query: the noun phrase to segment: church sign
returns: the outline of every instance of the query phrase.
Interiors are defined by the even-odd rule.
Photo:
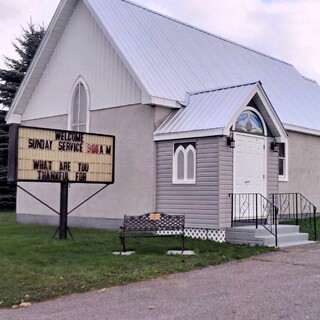
[[[11,130],[11,141],[15,141],[16,145],[12,151],[15,159],[11,158],[15,164],[10,163],[9,170],[9,176],[11,181],[65,182],[72,183],[99,183],[110,184],[114,183],[114,149],[115,137],[108,135],[93,134],[63,130],[58,130],[46,129],[31,127],[17,126]]]

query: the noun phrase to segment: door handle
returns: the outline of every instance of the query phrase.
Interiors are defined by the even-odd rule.
[[[245,181],[246,184],[251,182],[249,181]]]

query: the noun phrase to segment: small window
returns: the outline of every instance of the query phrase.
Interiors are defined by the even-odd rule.
[[[195,143],[174,143],[173,167],[173,183],[195,183],[196,179],[196,152]]]
[[[285,143],[278,143],[279,149],[279,177],[284,178],[286,178],[287,174],[286,161],[286,152]]]
[[[236,131],[240,132],[253,134],[260,135],[264,135],[264,131],[262,122],[258,115],[253,112],[249,110],[245,110],[247,111],[242,112],[236,121],[235,128]]]
[[[72,99],[71,114],[71,130],[76,131],[86,131],[87,127],[87,120],[88,100],[87,93],[85,88],[82,82],[80,80],[75,87]]]

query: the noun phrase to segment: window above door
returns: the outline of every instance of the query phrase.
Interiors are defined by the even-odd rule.
[[[263,123],[259,116],[254,112],[251,110],[244,110],[239,116],[236,121],[235,126],[235,131],[239,132],[252,134],[259,135],[265,135],[265,131]]]

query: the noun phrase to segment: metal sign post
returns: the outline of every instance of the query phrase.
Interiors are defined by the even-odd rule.
[[[68,225],[67,226],[68,210],[68,183],[66,182],[62,182],[60,186],[60,210],[59,229],[59,239],[64,241],[67,237]]]

